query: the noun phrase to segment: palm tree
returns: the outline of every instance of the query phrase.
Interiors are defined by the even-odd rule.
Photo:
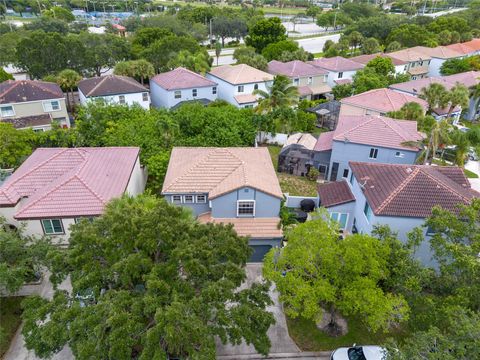
[[[465,160],[468,154],[471,144],[466,133],[461,131],[457,130],[451,133],[452,144],[455,144],[455,161],[456,165],[463,168],[464,166]]]
[[[262,96],[256,109],[257,112],[262,113],[267,113],[280,108],[289,108],[299,103],[299,95],[297,87],[291,84],[291,80],[287,77],[282,75],[278,75],[274,77],[272,85],[267,87],[267,91],[260,90],[258,89],[254,90],[253,94]]]
[[[155,70],[152,64],[146,60],[144,59],[140,59],[132,61],[133,73],[135,78],[139,78],[143,86],[145,79],[149,79],[155,75]]]
[[[453,87],[451,88],[447,95],[447,99],[450,105],[448,113],[446,118],[450,118],[451,114],[455,108],[455,107],[460,106],[463,110],[468,106],[469,98],[469,91],[467,87],[462,84],[458,83]]]
[[[427,101],[429,109],[430,114],[434,109],[439,108],[444,108],[448,103],[448,92],[442,84],[437,83],[433,83],[426,87],[422,88],[420,97]]]
[[[468,120],[474,120],[475,115],[477,111],[479,103],[480,103],[480,83],[471,87],[470,88],[470,96],[473,100],[473,104],[472,105],[469,109],[468,115],[467,116]]]
[[[72,102],[70,101],[70,97],[74,98],[73,97],[73,89],[78,86],[78,82],[83,78],[76,71],[69,69],[65,69],[59,73],[56,79],[57,84],[65,91],[67,92],[67,104],[69,111],[72,111]]]

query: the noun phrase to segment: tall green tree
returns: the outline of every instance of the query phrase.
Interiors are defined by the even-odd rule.
[[[271,18],[266,18],[259,21],[255,24],[249,28],[248,35],[245,39],[245,44],[254,48],[257,53],[261,53],[266,46],[270,44],[279,42],[287,39],[286,32],[286,28],[281,24],[281,20],[275,16]]]
[[[47,10],[42,13],[42,16],[45,16],[51,18],[62,20],[68,23],[74,21],[75,19],[74,14],[73,16],[72,12],[65,8],[58,6],[54,6]]]
[[[460,107],[463,109],[467,108],[468,106],[470,94],[469,89],[463,84],[458,83],[448,91],[447,98],[449,107],[447,117],[449,119],[453,111],[456,107]]]
[[[18,130],[14,128],[12,124],[4,122],[0,122],[0,169],[5,169],[17,167],[19,165],[30,155],[33,149],[31,141],[34,135],[31,130]]]
[[[245,266],[250,253],[247,239],[238,237],[231,226],[198,224],[185,208],[171,205],[153,196],[142,196],[134,198],[126,197],[115,200],[108,204],[103,215],[92,222],[83,221],[73,227],[69,248],[65,250],[63,266],[52,269],[60,281],[69,274],[72,285],[71,294],[56,289],[52,301],[36,296],[25,299],[23,312],[24,326],[22,331],[27,347],[41,357],[48,357],[59,351],[65,345],[69,345],[77,360],[96,358],[100,354],[107,359],[164,359],[170,356],[204,359],[215,357],[215,337],[226,343],[238,344],[243,340],[262,354],[268,354],[270,342],[266,332],[274,322],[273,315],[265,310],[271,304],[267,284],[254,284],[249,288],[237,290],[246,277]]]
[[[144,85],[145,79],[152,78],[155,74],[155,70],[152,64],[147,61],[148,60],[142,59],[134,60],[116,63],[114,70],[114,74],[118,75],[129,76],[138,79]]]
[[[14,80],[14,78],[11,74],[7,72],[2,68],[0,68],[0,83],[9,80]]]
[[[192,54],[187,50],[183,50],[178,53],[175,59],[170,60],[167,66],[171,69],[181,66],[193,71],[204,74],[211,69],[212,60],[207,51],[204,49]]]
[[[428,86],[421,89],[421,98],[428,102],[429,110],[431,113],[435,109],[441,109],[445,108],[448,104],[448,92],[442,84],[438,83],[433,83]]]
[[[267,113],[279,108],[287,108],[298,104],[299,99],[299,95],[297,87],[293,85],[288,77],[281,75],[275,75],[273,82],[269,87],[267,84],[267,91],[259,90],[261,89],[254,90],[254,94],[259,96],[262,98],[258,101],[258,105],[256,111],[260,113]]]
[[[260,70],[266,71],[268,67],[268,61],[261,55],[256,53],[254,48],[247,46],[241,46],[234,50],[233,57],[236,61],[236,64],[246,64]]]
[[[73,95],[73,91],[77,86],[79,82],[82,78],[76,71],[69,69],[62,70],[57,76],[56,79],[57,84],[65,91],[67,92],[67,102],[69,110],[72,111]]]
[[[262,55],[269,61],[274,60],[278,60],[284,52],[293,52],[299,49],[298,43],[294,41],[290,40],[284,40],[274,43],[268,44],[262,51]]]
[[[326,213],[321,213],[319,219],[300,224],[287,233],[288,246],[280,250],[272,250],[267,254],[264,265],[264,276],[275,282],[287,315],[293,317],[301,316],[318,322],[326,310],[333,316],[330,327],[335,329],[338,312],[344,315],[357,315],[372,331],[387,329],[396,323],[408,319],[408,306],[402,296],[386,292],[381,289],[380,283],[388,278],[387,261],[390,251],[387,245],[368,235],[357,234],[348,236],[344,239],[338,239],[338,224],[326,218],[330,216]]]

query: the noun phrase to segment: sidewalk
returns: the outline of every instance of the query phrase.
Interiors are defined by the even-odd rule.
[[[469,160],[465,165],[465,169],[466,169],[475,173],[480,176],[480,162],[478,161],[473,161]],[[470,178],[468,179],[471,185],[472,189],[476,190],[476,191],[480,192],[480,178]]]

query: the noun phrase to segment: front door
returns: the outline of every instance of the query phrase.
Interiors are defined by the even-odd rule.
[[[336,181],[337,179],[339,164],[340,163],[334,162],[333,161],[331,174],[330,179],[330,181]]]

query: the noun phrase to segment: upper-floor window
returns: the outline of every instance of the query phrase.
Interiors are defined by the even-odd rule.
[[[58,100],[54,100],[50,101],[44,101],[43,103],[44,111],[48,112],[55,111],[59,111],[60,109],[60,104]]]
[[[353,184],[353,182],[354,178],[353,171],[350,176],[350,184],[354,185]]]
[[[300,85],[299,84],[299,78],[295,78],[293,81],[293,84],[296,86]]]
[[[4,106],[0,107],[0,112],[2,117],[14,116],[15,114],[13,107],[14,106]]]
[[[192,89],[192,95],[193,97],[197,97],[197,89]]]
[[[184,198],[184,203],[194,203],[194,196],[192,195],[185,195]]]
[[[368,222],[369,220],[369,223],[372,215],[372,210],[368,203],[369,202],[365,202],[364,211],[365,216]]]
[[[258,84],[254,84],[254,90],[258,90],[259,85]]]
[[[206,195],[197,195],[196,198],[196,202],[199,203],[206,203]]]
[[[149,93],[145,92],[143,93],[142,94],[142,99],[143,101],[147,101],[149,100],[148,98],[148,94]]]
[[[180,195],[172,195],[172,202],[175,203],[181,203],[182,201],[182,196]]]
[[[255,201],[253,200],[238,200],[237,203],[237,216],[254,216],[255,214]]]
[[[182,91],[178,90],[174,92],[174,98],[177,99],[181,98],[181,92]]]
[[[404,153],[403,153],[399,151],[398,150],[395,154],[395,157],[403,158],[404,157]]]
[[[338,79],[344,78],[343,77],[343,72],[339,72],[338,75]]]
[[[213,87],[212,88],[212,94],[217,94],[217,87],[215,86]]]
[[[237,88],[237,90],[239,93],[244,92],[244,86],[243,85],[239,85]]]
[[[61,219],[43,219],[45,220],[41,220],[43,230],[46,235],[64,234],[63,224]]]
[[[308,77],[307,84],[309,84],[309,85],[313,83],[313,78],[312,77]]]
[[[433,236],[435,233],[435,231],[429,226],[427,227],[426,236]]]
[[[348,178],[349,173],[349,169],[344,169],[343,172],[343,176],[341,177],[345,178]]]
[[[372,148],[370,149],[369,158],[372,159],[377,159],[378,153],[378,149],[376,148]]]
[[[345,213],[332,212],[331,215],[331,219],[338,222],[340,226],[340,229],[344,229],[343,230],[347,227],[348,215],[349,214]]]
[[[120,95],[119,98],[119,103],[121,104],[125,104],[126,100],[125,102],[125,97],[124,95]]]

